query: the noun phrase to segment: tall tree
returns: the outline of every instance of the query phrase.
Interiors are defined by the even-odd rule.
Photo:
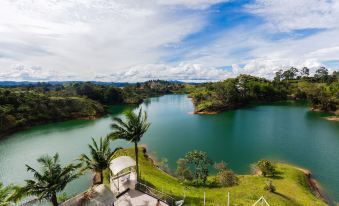
[[[294,67],[291,67],[291,68],[283,72],[282,76],[283,76],[285,80],[293,80],[296,76],[298,72],[298,69]]]
[[[99,143],[99,145],[92,137],[92,144],[89,144],[88,146],[90,150],[90,157],[85,154],[81,154],[80,158],[79,158],[81,161],[85,163],[85,167],[82,169],[89,170],[93,170],[96,174],[94,179],[93,177],[93,184],[102,183],[103,179],[103,170],[107,169],[109,167],[109,163],[110,157],[118,150],[122,148],[117,148],[112,153],[109,144],[109,139],[107,138],[100,138]],[[97,175],[100,175],[100,179],[98,182],[96,179]]]
[[[206,152],[198,151],[195,150],[195,151],[188,152],[185,156],[185,160],[186,160],[188,164],[192,165],[194,170],[193,174],[196,181],[201,181],[204,183],[206,182],[209,172],[208,168],[209,168],[210,165],[212,165],[213,161],[209,159],[209,158]]]
[[[303,67],[300,73],[301,73],[301,76],[306,77],[310,76],[309,75],[309,68],[307,67]]]
[[[320,82],[325,82],[327,80],[328,76],[328,69],[324,67],[320,67],[320,68],[316,70],[314,77],[320,80],[322,81]]]
[[[58,153],[57,153],[52,157],[48,155],[40,157],[37,161],[41,166],[40,171],[37,170],[26,164],[27,171],[32,172],[33,174],[33,179],[25,180],[26,185],[18,189],[17,196],[37,196],[39,200],[46,199],[50,201],[54,206],[58,205],[57,197],[57,193],[62,191],[66,186],[70,182],[79,177],[80,173],[76,170],[81,167],[81,164],[69,164],[64,167],[61,166]]]
[[[278,70],[275,74],[274,81],[276,82],[280,82],[282,80],[283,76],[282,77],[283,73],[283,70],[282,69]]]
[[[108,136],[112,139],[123,139],[134,143],[135,148],[136,166],[137,180],[139,180],[139,170],[138,149],[138,144],[144,134],[148,129],[150,125],[150,124],[147,120],[147,113],[145,112],[143,113],[141,108],[137,114],[132,111],[133,110],[128,110],[125,114],[126,121],[124,121],[120,118],[116,117],[113,119],[114,121],[111,126],[114,131]]]

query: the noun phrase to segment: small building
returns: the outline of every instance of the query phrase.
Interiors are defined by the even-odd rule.
[[[121,156],[114,159],[110,162],[110,167],[111,175],[110,179],[112,192],[115,194],[116,198],[114,205],[117,206],[131,206],[129,205],[138,206],[143,206],[147,205],[162,206],[176,205],[175,199],[166,194],[148,186],[141,183],[137,181],[137,176],[134,168],[136,164],[135,160],[128,156]]]
[[[109,167],[110,171],[110,186],[109,188],[103,184],[93,186],[88,190],[72,198],[61,204],[61,206],[144,206],[148,205],[157,206],[175,206],[182,205],[183,201],[176,202],[174,198],[166,194],[137,181],[137,177],[134,168],[136,164],[135,160],[128,156],[121,156],[112,160]]]

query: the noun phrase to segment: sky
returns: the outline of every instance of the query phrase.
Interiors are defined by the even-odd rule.
[[[314,72],[319,66],[326,66],[330,72],[339,70],[339,0],[0,0],[0,81],[67,81],[71,80],[133,82],[154,79],[189,81],[216,81],[243,74],[272,78],[277,70],[293,66],[300,68],[307,66]]]

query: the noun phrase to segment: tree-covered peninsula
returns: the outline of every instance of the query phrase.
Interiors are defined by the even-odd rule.
[[[31,85],[4,87],[0,87],[0,136],[15,130],[42,123],[59,121],[71,119],[92,119],[103,115],[107,113],[107,109],[109,105],[118,104],[140,104],[144,98],[177,92],[183,92],[184,84],[158,80],[153,80],[142,83],[128,84],[123,87],[117,87],[111,84],[102,85],[89,82],[74,82],[59,84],[54,84],[42,83]]]
[[[282,100],[306,100],[310,105],[313,110],[334,113],[339,116],[339,76],[337,71],[332,74],[328,74],[328,70],[322,67],[317,70],[314,76],[309,77],[309,69],[305,67],[300,71],[293,67],[285,71],[281,70],[277,72],[273,81],[249,75],[241,75],[235,78],[230,78],[220,82],[202,84],[190,89],[190,93],[195,107],[195,113],[206,114],[217,113],[225,110],[237,108],[254,103],[264,103]]]

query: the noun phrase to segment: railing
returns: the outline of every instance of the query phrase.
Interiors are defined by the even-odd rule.
[[[113,176],[113,178],[111,175],[111,179],[114,180],[127,175],[132,173],[130,172],[132,171],[127,171],[129,172],[125,172],[117,176]]]
[[[139,182],[136,185],[136,189],[153,197],[161,201],[162,201],[171,206],[175,206],[176,202],[174,198],[164,193],[146,185]]]

